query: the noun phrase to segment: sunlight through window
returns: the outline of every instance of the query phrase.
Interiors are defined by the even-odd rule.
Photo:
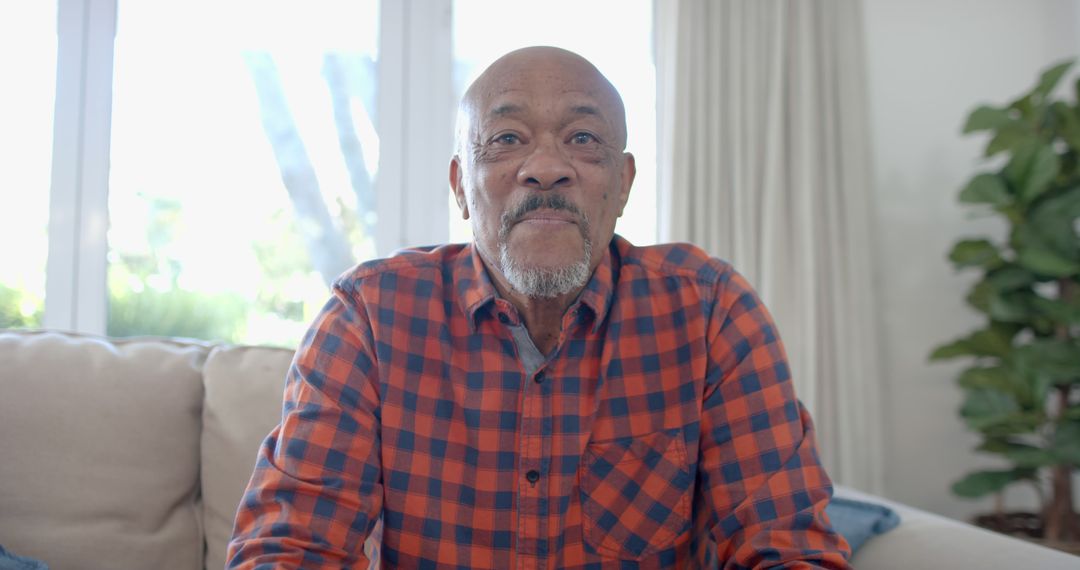
[[[378,1],[343,0],[306,3],[196,0],[180,3],[155,1],[123,3],[119,18],[116,47],[110,195],[109,335],[155,334],[294,346],[329,294],[328,283],[354,263],[374,256],[374,184],[379,152],[375,124]]]
[[[46,262],[48,253],[48,227],[57,47],[55,2],[22,2],[0,4],[0,68],[4,75],[4,86],[0,93],[0,168],[4,181],[0,189],[0,248],[0,327],[41,327],[44,307]]]

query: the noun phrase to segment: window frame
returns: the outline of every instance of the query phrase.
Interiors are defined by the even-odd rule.
[[[45,307],[43,321],[44,327],[102,334],[105,330],[107,307],[106,275],[107,271],[108,189],[112,93],[113,44],[116,26],[117,0],[57,0],[57,72],[53,140],[52,170],[49,211]]]

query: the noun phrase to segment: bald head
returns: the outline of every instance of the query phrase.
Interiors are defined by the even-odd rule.
[[[460,102],[457,119],[455,151],[464,159],[471,148],[478,144],[478,125],[483,119],[519,111],[513,100],[515,95],[532,95],[546,97],[553,103],[581,100],[576,110],[583,114],[593,114],[608,124],[614,137],[609,143],[621,150],[625,149],[627,136],[624,105],[621,97],[615,88],[592,63],[575,53],[556,47],[539,46],[523,48],[509,53],[496,60],[472,83]]]

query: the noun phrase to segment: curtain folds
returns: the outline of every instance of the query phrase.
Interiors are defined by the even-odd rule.
[[[776,319],[786,343],[798,394],[814,415],[823,460],[835,481],[880,494],[883,485],[881,379],[877,354],[870,226],[870,157],[861,9],[859,0],[656,0],[656,38],[659,120],[660,230],[662,239],[692,242],[729,261],[755,285]]]

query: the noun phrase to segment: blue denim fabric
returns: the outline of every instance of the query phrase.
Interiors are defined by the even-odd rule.
[[[882,505],[844,498],[833,497],[826,511],[834,529],[846,539],[854,552],[869,539],[895,528],[900,522],[899,516],[892,510]]]
[[[48,570],[48,566],[43,562],[15,555],[0,546],[0,570]]]

